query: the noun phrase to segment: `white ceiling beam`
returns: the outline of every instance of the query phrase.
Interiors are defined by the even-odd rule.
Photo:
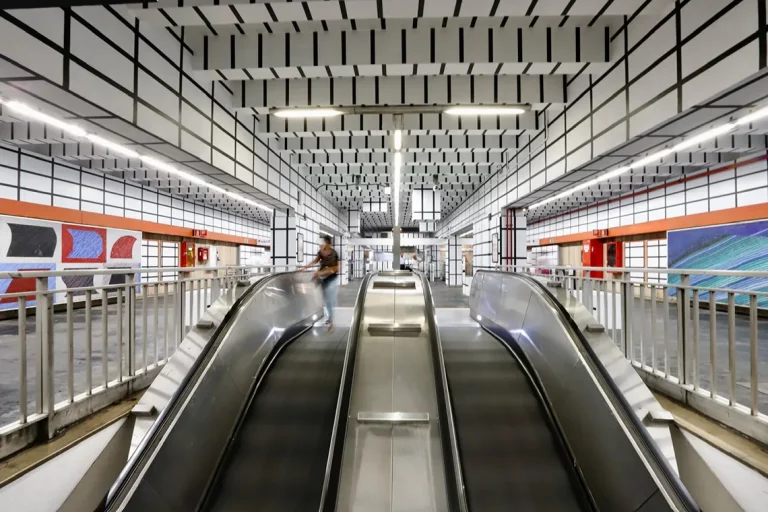
[[[454,152],[425,152],[417,153],[409,152],[403,153],[402,158],[403,165],[424,165],[457,164],[465,165],[474,164],[499,164],[504,163],[504,154],[497,152],[474,152],[470,150],[463,150]],[[356,166],[361,166],[367,164],[387,164],[392,163],[393,155],[389,153],[309,153],[303,154],[291,155],[291,164],[303,165],[346,164]]]
[[[259,132],[269,135],[282,137],[297,136],[320,136],[324,134],[355,135],[380,135],[395,129],[393,115],[361,114],[352,114],[328,118],[289,119],[268,115],[261,116],[259,124]],[[540,129],[540,124],[534,111],[515,116],[454,116],[443,114],[403,114],[402,118],[403,122],[402,129],[406,131],[439,131],[443,134],[449,134],[454,131],[458,134],[481,134],[488,130],[505,131],[536,130]]]
[[[358,175],[373,176],[387,176],[392,174],[392,167],[387,165],[349,166],[340,164],[337,166],[302,166],[298,168],[304,171],[307,176],[354,176]],[[404,176],[410,175],[421,176],[431,176],[435,174],[442,175],[472,175],[485,174],[490,175],[492,172],[490,166],[466,165],[456,164],[458,165],[439,165],[407,166],[403,167],[402,172]]]
[[[307,13],[314,21],[343,22],[350,26],[345,19],[378,21],[379,17],[390,20],[419,18],[425,20],[419,16],[435,19],[460,17],[466,22],[475,17],[525,17],[532,4],[531,16],[587,16],[591,18],[600,12],[606,15],[632,15],[639,9],[645,0],[624,0],[617,2],[608,2],[608,9],[602,10],[607,1],[578,1],[571,4],[564,0],[539,0],[533,3],[521,0],[475,0],[462,2],[457,13],[455,0],[394,1],[386,0],[381,1],[381,13],[376,0],[307,0],[301,1],[272,0],[268,2],[249,0],[159,0],[155,2],[136,2],[130,6],[131,13],[143,21],[162,26],[197,26],[244,23],[248,24],[305,22],[309,19]],[[658,1],[643,9],[643,14],[660,14],[668,2]],[[199,7],[199,13],[192,8]],[[421,13],[419,5],[424,5]]]
[[[517,148],[517,136],[511,135],[403,135],[402,150],[406,152],[433,151],[450,152],[462,149],[470,149],[476,151],[504,150]],[[391,135],[372,136],[316,137],[297,137],[280,139],[280,149],[284,151],[290,151],[296,154],[320,152],[345,151],[369,152],[378,151],[393,151],[393,140]]]
[[[296,69],[300,67],[305,76],[327,77],[327,68],[336,76],[355,76],[354,66],[385,66],[396,75],[411,75],[414,65],[430,63],[437,74],[442,67],[465,63],[487,67],[491,74],[506,64],[515,64],[510,70],[520,74],[528,65],[547,64],[550,69],[557,63],[603,63],[608,61],[605,26],[562,27],[554,31],[546,27],[520,28],[515,27],[477,28],[449,26],[442,28],[426,28],[323,31],[321,27],[296,33],[270,33],[264,30],[257,34],[197,37],[189,41],[194,51],[192,68],[199,71],[239,71],[245,76],[268,79],[277,76],[300,76]]]
[[[408,77],[388,76],[376,77],[306,78],[240,81],[230,83],[234,95],[233,104],[236,109],[265,114],[275,108],[312,107],[366,107],[412,105],[466,105],[531,104],[535,106],[552,103],[565,104],[565,83],[560,75],[524,75],[519,76],[452,76]]]
[[[79,142],[80,140],[58,128],[41,123],[33,122],[0,122],[0,141],[15,145],[38,144],[53,144],[75,142]]]
[[[311,177],[311,181],[316,186],[325,184],[348,185],[369,185],[386,186],[390,183],[391,179],[389,175],[371,175],[367,174],[359,175],[343,175],[336,174],[332,175],[316,175]],[[477,174],[464,174],[458,175],[438,174],[438,184],[482,183],[489,175]],[[426,186],[432,187],[433,183],[433,176],[426,174],[403,174],[403,182],[417,184],[422,184]]]

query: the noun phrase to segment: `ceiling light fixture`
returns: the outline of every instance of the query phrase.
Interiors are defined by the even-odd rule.
[[[402,148],[402,140],[403,142],[402,134],[402,130],[395,130],[394,135],[394,149],[399,152]]]
[[[85,137],[88,133],[80,127],[55,118],[41,112],[23,103],[16,101],[0,101],[6,105],[12,111],[35,120],[58,128],[76,137]]]
[[[394,181],[393,185],[394,195],[394,212],[395,216],[394,221],[394,226],[399,226],[400,198],[400,183],[402,160],[402,153],[396,152],[394,158]]]
[[[86,138],[95,144],[106,148],[114,152],[126,157],[131,158],[139,158],[139,154],[132,150],[123,146],[93,134],[87,134]]]
[[[721,125],[684,140],[671,148],[666,148],[643,158],[626,166],[621,167],[546,199],[529,206],[528,210],[536,208],[566,197],[578,191],[619,176],[629,171],[658,161],[667,156],[687,149],[730,132],[737,127],[752,123],[758,120],[768,117],[768,106],[758,109],[732,122]]]
[[[495,116],[512,115],[519,115],[524,113],[529,109],[522,106],[458,106],[456,107],[449,107],[444,112],[445,114],[461,116],[476,116],[491,115]]]
[[[320,108],[314,109],[281,109],[270,112],[274,115],[281,118],[312,118],[335,117],[343,114],[342,111],[336,109]]]
[[[752,123],[752,122],[768,117],[768,106],[763,107],[750,113],[735,121],[735,124],[738,126]]]
[[[465,237],[469,235],[473,235],[473,231],[471,230],[467,232],[466,232],[457,236],[460,238],[461,238]]]
[[[0,97],[0,104],[5,104],[10,110],[37,121],[59,128],[72,135],[85,138],[96,144],[107,148],[128,158],[137,158],[146,164],[158,170],[170,173],[197,185],[222,194],[241,202],[271,212],[271,208],[210,183],[196,176],[180,170],[170,164],[145,155],[141,155],[131,149],[88,132],[78,126],[70,124],[41,112],[23,103],[13,100],[5,100]]]

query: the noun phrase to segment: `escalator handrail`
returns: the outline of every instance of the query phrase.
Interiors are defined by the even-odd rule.
[[[538,293],[557,313],[562,324],[568,330],[571,337],[587,356],[585,360],[592,368],[594,374],[599,375],[599,383],[606,396],[611,397],[620,414],[622,423],[626,426],[646,460],[654,470],[659,482],[666,483],[667,495],[676,499],[679,510],[684,510],[688,512],[700,512],[700,508],[682,483],[677,473],[673,470],[621,391],[569,313],[556,297],[542,283],[530,276],[518,273],[498,272],[502,274],[514,276],[530,284],[532,289]],[[495,271],[484,271],[491,273],[498,273]]]
[[[219,324],[168,401],[139,444],[111,487],[103,503],[99,510],[109,510],[114,504],[114,500],[123,493],[125,486],[134,480],[134,474],[144,465],[142,461],[148,455],[148,451],[151,446],[155,445],[169,420],[174,417],[182,400],[191,387],[190,384],[197,380],[201,371],[214,353],[214,349],[231,326],[232,321],[246,300],[280,276],[299,272],[281,272],[268,275],[251,285],[241,296],[236,299]]]
[[[342,464],[345,436],[339,436],[340,432],[345,434],[348,427],[348,419],[352,386],[354,376],[355,362],[360,329],[362,324],[364,306],[369,282],[378,273],[367,273],[363,279],[356,300],[352,323],[350,327],[339,389],[327,463],[319,506],[319,512],[328,511],[335,511],[338,492],[338,482]]]
[[[433,361],[435,381],[438,400],[438,408],[442,426],[447,426],[448,438],[441,434],[446,468],[446,478],[449,489],[449,509],[461,512],[468,512],[468,506],[461,461],[458,445],[452,404],[445,366],[443,348],[438,326],[436,309],[430,285],[425,273],[414,271],[421,279],[425,300],[425,311],[431,336]],[[447,453],[451,456],[446,458]]]

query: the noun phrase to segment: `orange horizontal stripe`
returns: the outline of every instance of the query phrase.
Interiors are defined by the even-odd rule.
[[[760,204],[670,218],[624,226],[608,228],[608,236],[598,238],[613,238],[665,232],[672,230],[702,227],[766,219],[768,218],[768,202]],[[566,244],[597,238],[590,231],[566,235],[539,239],[539,246]]]
[[[89,225],[110,228],[137,231],[152,234],[166,235],[187,238],[192,238],[203,241],[214,241],[227,242],[242,245],[269,247],[269,242],[263,239],[260,244],[257,239],[209,231],[206,237],[194,237],[192,229],[146,221],[83,211],[14,200],[0,199],[0,214],[58,222]]]

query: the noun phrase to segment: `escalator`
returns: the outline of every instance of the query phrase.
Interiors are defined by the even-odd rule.
[[[504,346],[479,327],[441,328],[441,334],[445,365],[452,401],[459,450],[461,457],[468,505],[471,511],[509,511],[511,506],[517,510],[556,511],[590,510],[583,488],[571,467],[536,388],[520,364]]]
[[[137,448],[98,510],[112,511],[167,510],[235,511],[253,510],[286,512],[316,510],[328,487],[330,454],[338,421],[339,395],[349,353],[358,335],[350,336],[351,328],[337,328],[332,332],[315,323],[320,316],[321,296],[315,284],[299,273],[274,274],[256,283],[231,306],[174,393]],[[360,317],[369,278],[365,279],[356,301],[355,316]]]
[[[336,408],[337,396],[343,366],[348,330],[340,328],[329,334],[324,327],[315,327],[285,347],[275,359],[254,394],[242,417],[220,467],[216,473],[202,509],[212,511],[251,511],[257,503],[259,511],[311,511],[320,502]]]

